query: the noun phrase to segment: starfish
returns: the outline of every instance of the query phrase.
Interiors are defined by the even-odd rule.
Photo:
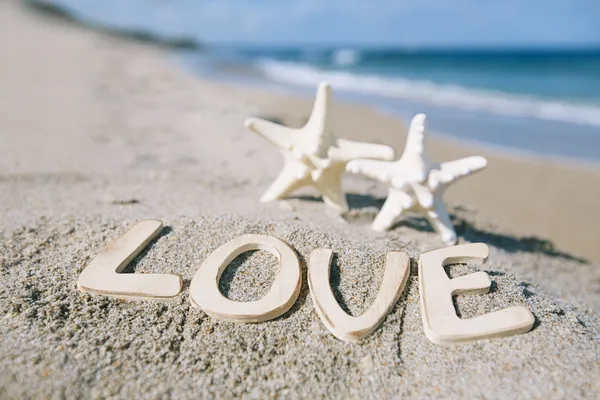
[[[261,202],[268,202],[286,197],[299,188],[305,186],[313,186],[320,192],[325,203],[341,212],[349,210],[345,195],[341,187],[341,177],[349,161],[360,158],[391,160],[395,157],[393,149],[389,146],[338,139],[334,136],[331,112],[332,96],[331,86],[324,81],[319,86],[311,115],[304,127],[295,129],[257,118],[248,118],[244,123],[248,129],[264,138],[277,147],[284,156],[285,164],[280,174],[261,198]]]
[[[382,208],[372,224],[372,228],[377,231],[385,231],[391,229],[404,213],[410,210],[425,216],[446,245],[456,244],[457,236],[443,201],[443,194],[449,185],[461,178],[483,169],[487,166],[487,161],[484,157],[474,156],[443,163],[431,162],[425,146],[425,129],[426,115],[417,113],[412,119],[408,134],[404,152],[398,160],[393,162],[368,160],[356,160],[347,164],[347,171],[364,175],[387,184],[389,188],[389,194]]]

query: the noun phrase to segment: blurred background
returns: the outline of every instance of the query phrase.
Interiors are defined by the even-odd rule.
[[[171,188],[155,189],[156,208],[149,207],[150,199],[140,200],[148,212],[171,214],[172,209],[191,216],[206,211],[211,198],[222,213],[253,210],[254,202],[273,179],[282,161],[278,154],[243,128],[244,119],[253,114],[292,126],[300,126],[309,114],[316,86],[324,79],[334,86],[336,135],[351,139],[389,144],[401,152],[408,122],[417,111],[428,114],[431,157],[441,162],[480,153],[489,159],[489,168],[447,191],[446,200],[458,206],[450,210],[460,237],[470,241],[483,241],[507,250],[557,255],[596,262],[600,261],[598,209],[600,194],[600,2],[589,0],[476,1],[472,0],[316,1],[66,0],[12,0],[0,7],[0,89],[0,128],[3,132],[0,162],[3,171],[13,174],[88,173],[82,180],[99,192],[87,198],[88,189],[70,188],[64,199],[49,201],[51,193],[67,193],[65,181],[46,187],[33,180],[29,187],[19,180],[16,192],[3,202],[16,226],[37,213],[79,210],[112,213],[97,206],[98,199],[121,187],[123,197],[131,196],[132,186],[125,179],[130,172],[137,188],[156,184],[156,176],[188,194],[174,196]],[[383,185],[356,182],[350,175],[344,179],[348,194],[366,200],[350,206],[376,212],[388,193]],[[200,201],[189,189],[196,186],[206,167],[207,187],[243,188],[244,205],[225,208],[217,190]],[[28,214],[16,211],[27,197],[39,199]],[[236,160],[230,160],[229,146],[237,146]],[[146,60],[147,51],[159,56]]]
[[[432,130],[477,143],[517,152],[597,164],[600,159],[600,3],[592,0],[514,0],[487,2],[464,0],[449,2],[436,0],[414,1],[260,1],[131,0],[127,1],[60,0],[34,2],[60,8],[83,23],[160,42],[177,49],[182,62],[196,72],[216,78],[311,91],[320,80],[328,80],[336,90],[347,97],[370,103],[381,110],[400,114],[406,119],[419,111],[428,113]]]

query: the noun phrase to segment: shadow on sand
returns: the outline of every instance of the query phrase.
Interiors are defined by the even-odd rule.
[[[469,242],[482,242],[504,250],[511,253],[525,252],[530,253],[540,253],[548,256],[560,258],[587,264],[589,260],[556,249],[551,241],[533,236],[517,236],[478,227],[475,222],[468,220],[465,216],[469,210],[459,206],[450,206],[449,213],[458,236]],[[351,210],[357,210],[372,209],[376,212],[380,209],[385,201],[385,198],[378,198],[370,195],[356,194],[347,194],[347,199]],[[431,227],[426,219],[417,217],[408,217],[394,226],[406,226],[420,231],[433,232]],[[319,197],[307,196],[298,196],[297,199],[307,201],[321,201]]]

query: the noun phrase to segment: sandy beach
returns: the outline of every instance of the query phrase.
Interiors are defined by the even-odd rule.
[[[491,248],[490,262],[482,267],[468,266],[452,267],[451,277],[484,268],[496,284],[489,295],[457,297],[458,312],[466,318],[514,305],[526,305],[537,318],[533,331],[520,336],[454,347],[440,347],[429,342],[423,333],[419,307],[416,261],[422,252],[443,246],[423,219],[411,218],[387,233],[375,233],[368,228],[386,196],[386,188],[350,174],[343,179],[351,210],[341,217],[328,210],[310,189],[282,203],[261,204],[257,200],[279,172],[283,160],[276,150],[243,127],[246,116],[266,116],[300,126],[310,111],[313,98],[204,80],[179,67],[164,50],[64,24],[8,1],[0,3],[0,250],[0,395],[4,398],[87,397],[208,398],[312,398],[499,397],[597,398],[600,369],[600,267],[599,170],[546,161],[511,158],[433,136],[430,141],[433,158],[442,161],[479,153],[489,158],[489,169],[457,184],[446,195],[461,242],[486,242]],[[282,317],[266,323],[248,325],[219,322],[189,304],[189,280],[208,253],[243,232],[271,234],[291,244],[300,255],[304,277],[302,291],[296,305]],[[170,272],[182,274],[185,290],[170,303],[131,302],[78,293],[75,283],[80,272],[107,243],[142,218],[162,219],[168,229],[130,266],[130,272]],[[346,344],[333,337],[322,324],[313,308],[306,281],[306,260],[317,247],[331,248],[340,255],[331,280],[337,299],[350,314],[359,315],[373,302],[382,278],[385,251],[401,249],[412,256],[411,275],[403,296],[378,331],[359,344]],[[400,120],[357,104],[335,103],[337,136],[391,145],[401,152],[407,129]],[[273,281],[275,260],[259,252],[231,264],[221,281],[221,291],[233,300],[260,299]]]

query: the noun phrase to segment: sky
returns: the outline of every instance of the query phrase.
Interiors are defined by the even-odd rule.
[[[154,30],[164,34],[192,36],[206,43],[250,43],[259,45],[272,44],[386,46],[421,47],[542,46],[600,46],[600,0],[361,0],[304,0],[298,1],[268,0],[63,0],[54,2],[65,4],[83,17],[113,25]]]

